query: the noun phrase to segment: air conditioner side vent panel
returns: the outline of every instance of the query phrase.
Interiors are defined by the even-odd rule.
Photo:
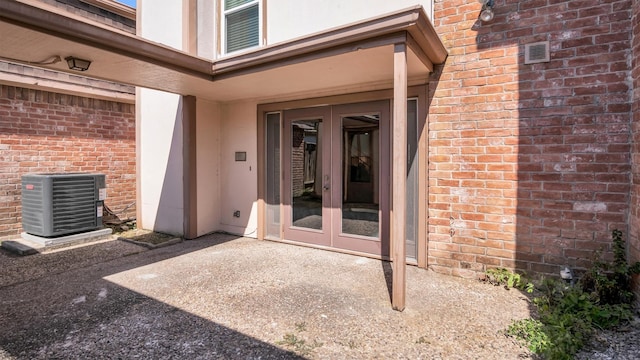
[[[22,176],[22,223],[24,231],[33,235],[45,237],[53,237],[94,230],[102,228],[102,209],[106,185],[104,174],[29,174]]]

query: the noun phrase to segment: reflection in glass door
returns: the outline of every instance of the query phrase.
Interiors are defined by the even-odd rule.
[[[390,186],[388,173],[390,156],[389,141],[389,100],[363,103],[338,105],[332,107],[332,185],[334,189],[332,193],[332,245],[337,248],[378,255],[385,257],[389,256],[389,202]]]
[[[342,135],[342,233],[377,238],[379,237],[379,140],[379,128],[380,114],[365,114],[346,116],[341,119]]]
[[[283,234],[285,239],[326,246],[331,246],[331,207],[330,184],[331,138],[328,134],[331,128],[331,107],[317,107],[312,108],[288,110],[284,112],[283,167],[284,171],[283,190]]]
[[[381,176],[389,172],[389,101],[377,101],[375,102],[317,107],[284,111],[283,167],[285,171],[283,185],[283,233],[284,239],[384,256],[388,256],[389,176]]]
[[[293,226],[311,229],[321,230],[323,217],[322,210],[323,189],[322,178],[322,146],[321,142],[322,126],[322,119],[311,119],[307,120],[295,120],[291,122],[291,136],[290,159],[292,217],[291,222]]]
[[[384,100],[361,103],[321,106],[288,110],[266,114],[266,237],[300,242],[389,257],[390,176],[390,101]],[[407,203],[406,246],[408,259],[416,260],[418,254],[419,222],[419,154],[418,147],[420,130],[418,112],[418,98],[408,99],[407,108]],[[282,163],[278,160],[282,154]]]

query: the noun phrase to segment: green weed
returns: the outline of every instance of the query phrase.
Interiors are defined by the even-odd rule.
[[[507,330],[507,334],[521,340],[533,353],[541,355],[545,359],[557,360],[571,359],[575,353],[581,349],[596,329],[609,329],[631,319],[632,315],[631,306],[633,295],[631,291],[631,275],[640,272],[640,262],[629,266],[626,260],[624,242],[620,231],[615,229],[612,233],[614,260],[611,264],[598,258],[575,287],[557,279],[544,279],[535,289],[536,295],[532,301],[538,312],[537,319],[525,319],[513,322]],[[500,272],[499,280],[509,284],[509,276]],[[515,287],[520,278],[513,275],[511,282]]]
[[[503,286],[507,289],[514,288],[518,289],[523,290],[529,293],[533,292],[534,286],[531,282],[527,281],[523,276],[517,273],[511,272],[510,270],[503,268],[496,268],[492,269],[488,269],[485,274],[486,274],[486,281],[494,285],[499,286]]]
[[[324,344],[315,340],[311,344],[304,339],[295,335],[295,334],[288,333],[283,336],[283,340],[276,342],[277,345],[281,345],[285,346],[289,348],[298,354],[302,356],[308,356],[316,349]]]

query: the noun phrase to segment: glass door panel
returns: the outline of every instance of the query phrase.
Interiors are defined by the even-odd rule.
[[[283,224],[284,239],[379,255],[389,257],[389,170],[390,152],[389,129],[389,101],[374,102],[317,107],[284,111],[283,150]]]
[[[334,146],[332,148],[332,182],[335,190],[332,192],[333,204],[332,222],[335,233],[332,237],[334,247],[384,256],[389,256],[389,163],[390,159],[389,138],[389,101],[376,101],[365,103],[349,104],[333,106],[332,133]]]
[[[341,119],[342,135],[342,223],[342,233],[378,238],[379,234],[379,193],[378,189],[379,179],[379,128],[380,114],[365,114],[346,116]]]
[[[406,192],[406,254],[409,259],[417,259],[418,245],[418,238],[419,188],[419,158],[418,145],[419,141],[418,136],[419,132],[418,125],[418,99],[409,99],[407,103],[407,169]]]
[[[331,152],[331,107],[326,106],[313,108],[289,110],[284,112],[283,166],[285,170],[283,182],[283,227],[285,239],[327,246],[331,246],[331,194],[330,190]]]
[[[290,155],[291,191],[292,217],[291,222],[293,226],[311,229],[322,230],[323,181],[322,170],[322,147],[321,143],[322,131],[322,118],[305,120],[294,120],[291,124],[291,140]]]
[[[281,114],[277,112],[266,114],[266,129],[265,133],[266,137],[265,161],[266,165],[266,190],[265,208],[266,210],[266,234],[267,238],[271,238],[280,239],[281,223],[280,217],[281,205],[280,193],[281,193],[280,185],[281,172],[280,155],[281,141],[280,143]]]

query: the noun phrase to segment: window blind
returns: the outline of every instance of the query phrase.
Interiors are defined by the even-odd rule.
[[[255,0],[225,0],[225,10],[230,10],[237,7],[251,2]]]
[[[226,26],[225,30],[226,36],[226,47],[225,52],[228,53],[247,48],[259,45],[259,38],[260,34],[259,23],[259,6],[256,2],[256,4],[240,10],[226,14]],[[242,0],[227,0],[227,4],[237,5],[243,2]]]

